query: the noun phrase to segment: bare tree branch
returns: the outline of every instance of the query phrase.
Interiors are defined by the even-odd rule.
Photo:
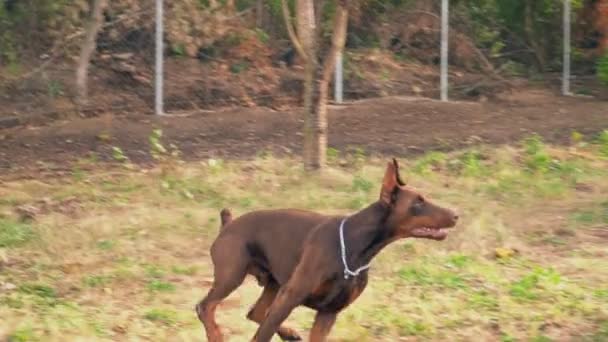
[[[27,79],[35,75],[44,70],[48,66],[55,61],[56,58],[60,56],[59,52],[65,49],[66,46],[73,41],[83,36],[87,32],[83,30],[82,31],[78,31],[69,35],[62,41],[56,43],[47,54],[48,58],[38,67],[22,75],[17,76],[11,79]],[[127,15],[123,15],[111,22],[106,23],[102,25],[102,29],[108,28],[120,23],[124,21],[132,18],[152,11],[153,9],[147,9]]]
[[[103,20],[103,11],[107,4],[107,0],[94,0],[93,7],[89,24],[87,25],[85,38],[83,42],[76,70],[76,80],[77,98],[79,103],[83,104],[87,101],[88,93],[88,88],[87,84],[89,67],[91,59],[97,47],[96,41],[98,33],[102,26]]]
[[[281,0],[282,10],[288,34],[293,45],[297,52],[300,57],[304,59],[304,61],[308,60],[308,56],[306,52],[300,42],[296,34],[294,27],[292,23],[292,19],[288,5],[286,0]]]
[[[327,54],[323,67],[322,76],[322,80],[329,82],[330,79],[335,67],[337,57],[343,50],[345,45],[348,25],[348,1],[338,1],[338,5],[336,9],[334,20],[334,25],[332,35],[332,42],[330,50]]]

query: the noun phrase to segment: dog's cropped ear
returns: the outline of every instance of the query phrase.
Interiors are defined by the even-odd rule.
[[[400,173],[400,168],[398,163],[396,159],[394,158],[392,159],[396,172],[395,170],[396,176],[396,180],[399,186],[404,186],[407,184],[402,180]]]
[[[395,158],[391,162],[387,163],[387,166],[384,177],[381,190],[380,197],[381,202],[387,205],[390,205],[392,201],[392,195],[396,188],[405,184],[401,179],[399,173],[399,166]]]

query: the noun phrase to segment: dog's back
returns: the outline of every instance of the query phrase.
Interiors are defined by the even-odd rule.
[[[212,256],[216,253],[220,254],[222,250],[230,250],[235,253],[241,250],[251,265],[261,269],[271,270],[272,275],[279,284],[284,283],[288,279],[300,256],[303,244],[309,234],[315,227],[330,217],[306,210],[290,209],[260,210],[247,213],[234,219],[229,209],[223,209],[220,214],[221,222],[221,229],[211,249]]]

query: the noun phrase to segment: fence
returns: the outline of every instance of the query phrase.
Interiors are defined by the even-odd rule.
[[[73,62],[71,58],[79,50],[79,42],[84,34],[82,28],[72,29],[62,28],[47,41],[34,43],[35,49],[19,52],[23,59],[20,63],[9,62],[1,74],[4,79],[0,82],[5,96],[11,103],[5,106],[5,113],[21,115],[44,115],[60,116],[70,112],[89,115],[105,111],[134,111],[155,113],[159,115],[175,113],[184,110],[202,110],[224,105],[259,105],[280,108],[298,103],[301,90],[301,83],[296,71],[284,67],[278,76],[275,71],[279,67],[250,58],[226,66],[212,49],[202,48],[205,37],[217,35],[224,37],[218,44],[233,57],[263,55],[269,60],[283,59],[289,63],[290,56],[268,56],[271,52],[259,42],[274,39],[259,29],[239,36],[214,32],[202,23],[212,20],[250,22],[249,27],[260,25],[260,15],[252,19],[252,11],[260,11],[260,7],[216,19],[218,15],[211,17],[199,14],[188,1],[138,0],[113,3],[105,12],[104,23],[97,39],[97,51],[90,69],[90,100],[87,106],[74,106]],[[438,63],[419,67],[439,76],[426,77],[421,83],[436,82],[436,86],[427,86],[427,90],[417,91],[415,86],[392,79],[391,95],[397,94],[408,86],[416,93],[439,98],[448,102],[448,91],[475,88],[477,80],[459,84],[450,77],[451,53],[460,48],[459,43],[447,42],[453,35],[450,30],[450,0],[440,0],[441,9],[439,18],[432,13],[421,13],[440,23],[437,32],[431,27],[430,32],[438,37]],[[355,87],[365,76],[352,76],[358,72],[344,69],[354,64],[348,53],[338,56],[333,85],[335,102],[361,97],[387,95],[386,91]],[[563,57],[561,81],[562,94],[571,95],[571,12],[570,0],[563,0]],[[76,16],[85,17],[90,8],[75,8]],[[19,65],[37,65],[29,71],[19,70]],[[36,30],[31,28],[31,36],[38,36]]]

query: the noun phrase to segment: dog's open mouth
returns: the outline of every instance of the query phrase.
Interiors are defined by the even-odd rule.
[[[447,237],[448,233],[448,228],[437,228],[424,227],[420,228],[416,228],[411,231],[412,236],[416,238],[424,238],[436,240],[443,240]]]

